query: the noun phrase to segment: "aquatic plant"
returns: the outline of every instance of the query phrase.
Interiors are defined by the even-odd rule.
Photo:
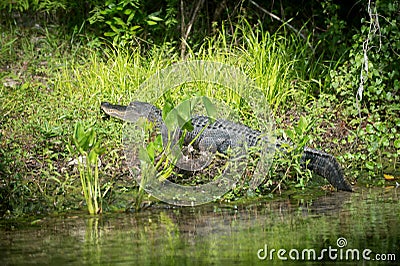
[[[80,155],[77,160],[84,197],[90,214],[98,214],[102,212],[102,197],[99,178],[99,156],[105,152],[105,149],[100,147],[100,142],[97,138],[96,133],[93,128],[90,128],[85,131],[82,124],[78,122],[75,126],[73,137],[73,141],[76,148]]]

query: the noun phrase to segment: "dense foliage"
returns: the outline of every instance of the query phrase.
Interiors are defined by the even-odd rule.
[[[133,99],[141,82],[161,68],[186,59],[205,59],[225,62],[239,66],[264,89],[278,125],[283,125],[278,133],[298,144],[320,147],[338,156],[350,180],[369,185],[381,185],[390,182],[381,177],[385,172],[396,177],[399,171],[400,137],[400,1],[379,0],[375,1],[314,0],[288,1],[217,0],[203,1],[166,0],[162,1],[126,0],[71,0],[8,0],[0,2],[0,141],[0,213],[20,214],[33,211],[62,210],[79,207],[80,191],[77,181],[79,174],[74,168],[73,159],[77,152],[70,149],[75,123],[80,120],[86,128],[95,129],[107,150],[100,158],[105,165],[98,174],[103,177],[102,190],[105,196],[104,208],[129,208],[126,197],[130,198],[137,187],[130,188],[121,150],[120,129],[114,121],[104,121],[99,112],[99,102],[106,99],[126,103]],[[277,158],[271,169],[275,176],[258,188],[261,194],[271,194],[282,187],[305,187],[310,176],[301,172],[297,155]],[[244,194],[246,187],[238,187],[225,198],[236,199]]]

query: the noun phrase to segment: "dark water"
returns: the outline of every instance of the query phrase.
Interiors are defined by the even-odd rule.
[[[376,265],[378,258],[389,260],[378,264],[400,264],[400,218],[399,189],[392,188],[360,189],[355,193],[337,192],[313,199],[304,200],[301,195],[283,197],[278,200],[266,200],[237,205],[224,205],[216,203],[194,208],[180,208],[163,205],[150,208],[140,213],[106,214],[95,218],[84,214],[72,214],[41,219],[28,226],[3,227],[0,231],[0,265],[44,264],[61,265],[101,264],[110,265],[120,264],[135,265],[248,265],[291,264],[298,262],[317,265],[334,263],[347,264]]]

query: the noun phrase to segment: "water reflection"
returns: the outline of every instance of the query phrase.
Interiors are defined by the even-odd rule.
[[[266,247],[273,249],[314,249],[319,251],[330,246],[336,248],[338,238],[343,237],[347,242],[347,249],[371,249],[374,253],[394,253],[400,260],[400,232],[399,228],[400,214],[399,196],[396,189],[361,189],[355,193],[339,192],[312,199],[286,197],[276,201],[264,200],[252,204],[234,205],[211,204],[193,208],[176,208],[165,205],[152,207],[143,212],[111,214],[95,217],[80,214],[61,217],[47,217],[34,225],[23,228],[10,230],[2,229],[0,243],[0,261],[1,265],[34,263],[41,264],[113,264],[120,263],[145,265],[150,264],[221,264],[225,263],[234,264],[281,264],[295,261],[282,261],[277,258],[261,260],[257,257],[257,251]],[[311,263],[320,264],[316,261]]]

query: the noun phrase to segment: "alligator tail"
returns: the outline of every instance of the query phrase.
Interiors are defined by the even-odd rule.
[[[303,154],[302,159],[302,163],[306,168],[311,170],[317,174],[327,179],[336,189],[340,190],[349,191],[353,191],[351,185],[345,180],[342,168],[337,161],[332,155],[319,151],[306,147]]]

